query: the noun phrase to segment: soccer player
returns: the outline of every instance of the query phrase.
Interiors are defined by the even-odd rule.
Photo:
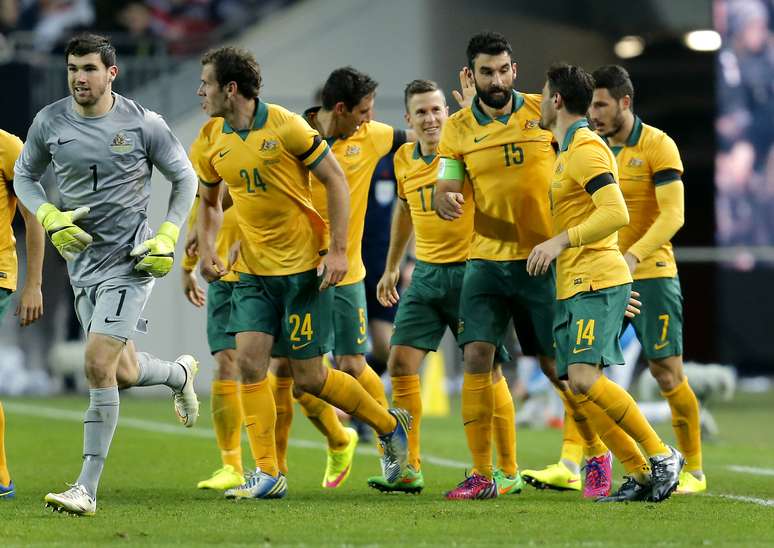
[[[544,276],[556,258],[556,308],[554,326],[558,376],[567,379],[573,392],[584,396],[599,407],[642,447],[649,458],[651,469],[649,486],[630,478],[615,495],[598,500],[649,500],[657,502],[667,499],[676,487],[684,459],[678,451],[665,445],[648,423],[629,394],[602,374],[601,367],[623,363],[619,337],[632,282],[629,270],[617,244],[617,231],[628,223],[629,219],[625,203],[618,184],[615,157],[602,139],[589,129],[585,116],[591,102],[594,86],[590,75],[580,67],[558,64],[549,68],[542,95],[540,125],[553,133],[561,148],[554,165],[550,194],[554,236],[531,249],[526,266],[530,276]]]
[[[663,132],[643,122],[633,111],[634,89],[627,70],[617,64],[598,68],[593,74],[595,88],[589,114],[598,134],[604,138],[615,154],[621,186],[631,221],[618,232],[619,245],[633,278],[633,289],[638,292],[645,303],[641,314],[632,320],[650,369],[671,409],[674,429],[680,449],[686,459],[686,466],[681,476],[677,492],[694,493],[706,490],[706,479],[702,470],[701,435],[698,401],[683,371],[682,348],[682,297],[675,259],[670,240],[684,223],[684,191],[681,179],[683,167],[678,149],[673,140]]]
[[[105,37],[85,33],[71,38],[65,49],[70,96],[53,103],[37,113],[15,168],[14,189],[21,203],[35,214],[67,263],[77,315],[86,335],[85,369],[90,388],[90,402],[84,418],[83,466],[77,481],[63,493],[48,493],[44,499],[54,510],[83,515],[95,514],[97,486],[118,420],[119,388],[164,384],[173,390],[175,410],[184,426],[193,426],[198,416],[198,401],[192,385],[199,365],[191,355],[181,355],[173,363],[136,350],[132,341],[136,331],[145,331],[148,323],[140,316],[156,279],[171,271],[179,228],[192,204],[196,190],[196,176],[182,146],[159,115],[112,91],[112,83],[118,73],[114,48]],[[147,223],[151,168],[155,165],[173,185],[166,218],[154,236]],[[50,203],[38,179],[52,163],[62,203],[62,211]]]
[[[17,206],[17,200],[13,191],[14,165],[22,149],[22,141],[13,134],[0,130],[0,321],[11,304],[13,295],[17,288],[17,258],[12,224]],[[19,209],[25,224],[27,265],[25,282],[16,311],[21,326],[27,326],[39,319],[43,312],[43,306],[41,290],[45,236],[42,226],[26,208],[20,205]],[[7,466],[4,440],[5,420],[2,404],[0,402],[0,501],[15,498],[15,488]]]
[[[217,237],[215,246],[219,260],[227,266],[228,273],[208,285],[206,295],[199,285],[195,272],[198,257],[196,239],[196,220],[198,216],[199,198],[195,200],[188,221],[188,235],[186,241],[186,255],[182,263],[182,284],[184,293],[189,302],[200,309],[206,302],[208,346],[217,366],[211,388],[211,413],[217,444],[220,450],[222,467],[215,471],[210,478],[198,482],[197,488],[224,490],[232,488],[244,483],[241,442],[242,412],[239,395],[240,380],[238,368],[235,361],[235,337],[227,332],[233,289],[239,277],[230,267],[235,261],[233,255],[239,248],[239,227],[230,197],[224,188],[222,199],[224,212],[222,225]]]
[[[205,123],[190,150],[200,181],[200,210],[198,224],[198,242],[202,275],[211,283],[227,273],[214,246],[222,215],[219,186],[226,182],[243,236],[239,257],[233,268],[240,274],[232,295],[228,332],[236,334],[236,360],[241,376],[240,398],[255,468],[242,485],[226,491],[226,498],[282,498],[287,492],[287,479],[279,468],[275,443],[277,411],[267,375],[271,353],[288,358],[293,381],[299,389],[360,418],[376,430],[385,449],[381,465],[392,481],[405,469],[407,454],[407,435],[412,417],[403,409],[386,409],[348,374],[323,367],[322,356],[332,348],[332,311],[334,292],[328,288],[342,281],[347,273],[348,188],[344,175],[325,141],[303,118],[277,105],[265,103],[258,98],[261,80],[259,65],[248,51],[226,47],[207,52],[202,58],[201,82],[198,91],[203,107],[211,119]],[[309,171],[325,186],[330,224],[330,243],[324,221],[312,204]]]
[[[381,157],[394,151],[410,138],[406,131],[372,120],[377,83],[367,75],[351,67],[344,67],[332,71],[325,83],[321,93],[322,105],[308,109],[304,114],[307,121],[327,143],[346,177],[350,202],[347,239],[347,274],[333,289],[334,356],[337,368],[353,376],[370,395],[386,408],[387,402],[381,379],[366,362],[368,316],[364,283],[365,271],[361,247],[369,189],[374,171]],[[333,409],[311,394],[304,394],[296,387],[295,393],[304,413],[328,440],[328,453],[322,485],[327,488],[338,488],[348,478],[357,442],[355,429],[342,427]],[[312,199],[315,209],[329,222],[326,187],[312,172]],[[289,375],[286,360],[277,362],[272,366],[279,383]],[[277,436],[286,440],[291,421],[286,420]],[[289,401],[289,386],[274,396],[279,401]],[[285,449],[280,447],[280,455],[284,455]]]
[[[535,278],[526,275],[525,262],[531,248],[550,234],[550,214],[547,196],[554,153],[551,134],[538,126],[540,96],[533,94],[522,94],[512,89],[517,67],[511,57],[512,49],[505,37],[497,33],[485,32],[471,37],[467,50],[468,67],[477,93],[471,105],[452,115],[444,126],[438,148],[439,160],[438,184],[435,198],[437,215],[446,220],[456,219],[465,214],[467,200],[462,192],[466,176],[470,178],[475,204],[474,233],[460,297],[458,342],[463,348],[465,369],[462,394],[463,422],[473,461],[472,474],[446,497],[456,499],[497,497],[498,487],[493,480],[492,451],[492,420],[499,397],[493,391],[492,371],[496,346],[502,339],[511,317],[525,353],[539,356],[545,367],[553,358],[551,331],[554,294],[552,271]],[[517,470],[507,470],[506,475],[515,480]]]
[[[406,120],[417,136],[417,143],[405,143],[395,155],[395,170],[400,201],[394,211],[386,265],[378,286],[378,299],[385,307],[392,307],[400,301],[394,329],[388,366],[391,375],[394,404],[408,410],[413,416],[412,430],[409,434],[409,464],[405,473],[396,482],[388,482],[381,476],[370,477],[367,483],[379,491],[420,493],[424,486],[420,455],[420,421],[422,412],[419,371],[426,353],[436,350],[447,327],[456,334],[459,318],[459,297],[473,233],[474,208],[466,208],[462,217],[452,222],[443,221],[434,212],[433,205],[439,160],[437,148],[442,128],[448,117],[448,109],[444,95],[435,82],[415,79],[405,87]],[[493,380],[496,399],[494,425],[500,467],[494,472],[501,493],[520,491],[524,484],[516,473],[515,444],[515,413],[512,397],[499,366]],[[413,231],[415,235],[417,261],[411,284],[401,297],[396,290],[400,276],[399,266]],[[468,183],[462,188],[465,199],[472,200],[472,190]],[[511,480],[503,469],[514,475]]]

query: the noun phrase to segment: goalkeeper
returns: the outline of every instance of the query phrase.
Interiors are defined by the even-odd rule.
[[[180,421],[188,428],[196,422],[199,404],[192,385],[198,366],[192,355],[183,355],[170,362],[136,350],[132,341],[136,331],[145,332],[148,322],[140,317],[156,279],[167,274],[172,268],[179,229],[192,205],[198,180],[182,146],[159,115],[111,91],[117,73],[115,49],[104,36],[84,34],[70,39],[65,52],[70,96],[48,105],[37,114],[29,131],[27,142],[15,166],[14,190],[24,206],[35,213],[55,247],[66,261],[75,297],[75,310],[86,336],[85,364],[90,400],[85,415],[82,471],[73,486],[61,493],[49,493],[44,500],[54,510],[89,516],[95,512],[97,487],[118,419],[119,388],[165,384],[172,390],[175,410]],[[154,235],[147,219],[153,165],[171,182],[172,188],[166,218]],[[60,208],[50,203],[39,180],[50,164],[62,199]]]

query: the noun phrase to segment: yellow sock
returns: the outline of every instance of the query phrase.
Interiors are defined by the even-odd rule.
[[[474,374],[464,373],[462,392],[462,419],[468,445],[473,461],[473,471],[488,478],[492,477],[493,470],[492,463],[492,428],[494,405],[494,393],[492,385],[491,372]]]
[[[298,399],[300,405],[303,413],[307,416],[314,426],[326,437],[329,449],[338,451],[343,449],[349,444],[349,438],[340,421],[333,406],[319,398],[307,393],[303,393]]]
[[[573,394],[569,389],[565,391],[557,389],[556,390],[563,402],[566,414],[571,417],[571,421],[574,425],[583,445],[583,454],[587,457],[593,457],[605,454],[608,450],[593,427],[581,410]]]
[[[392,385],[392,397],[394,406],[405,409],[410,412],[413,418],[412,427],[408,434],[408,462],[416,471],[420,470],[421,463],[420,450],[420,430],[422,410],[422,406],[420,384],[420,375],[409,375],[407,376],[395,376],[391,377]]]
[[[287,475],[288,471],[287,460],[287,452],[290,429],[292,424],[293,416],[293,402],[292,391],[293,381],[292,377],[278,377],[270,372],[268,376],[275,403],[277,416],[275,430],[275,437],[277,462],[280,472]]]
[[[5,450],[4,436],[5,426],[5,418],[2,403],[0,403],[0,484],[7,486],[10,484],[10,477],[7,465]]]
[[[357,380],[364,389],[384,408],[388,408],[388,404],[383,384],[380,377],[375,372],[367,363],[362,372],[357,378]]]
[[[515,407],[512,396],[505,377],[502,377],[493,387],[494,407],[493,412],[493,434],[497,455],[497,465],[507,475],[511,476],[515,475],[518,469],[517,458]]]
[[[702,471],[701,433],[698,401],[686,377],[683,382],[671,391],[662,394],[667,400],[672,412],[672,423],[679,447],[686,459],[686,471]]]
[[[256,465],[265,473],[276,476],[278,472],[275,441],[276,409],[268,378],[257,383],[241,385],[241,398],[243,414],[250,446]]]
[[[381,435],[392,432],[396,426],[396,419],[381,405],[351,376],[338,370],[328,369],[326,380],[319,397],[334,406],[363,421],[373,428]]]
[[[602,374],[585,395],[598,406],[635,441],[641,445],[648,456],[670,454],[668,449],[647,421],[629,393]]]
[[[223,465],[232,465],[237,473],[243,474],[241,442],[242,414],[242,408],[240,400],[240,383],[230,380],[213,380],[211,387],[211,414],[217,443],[220,450]]]
[[[575,474],[579,471],[584,452],[583,440],[580,435],[576,423],[569,411],[565,410],[564,416],[563,435],[563,441],[561,451],[560,458]],[[574,466],[572,468],[567,464],[571,462]]]

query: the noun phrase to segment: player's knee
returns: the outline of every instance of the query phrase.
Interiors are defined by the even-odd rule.
[[[391,351],[387,362],[388,370],[390,376],[406,376],[418,374],[422,359],[425,357],[419,352],[416,359],[412,359],[410,351],[406,351],[404,347],[396,346]]]
[[[356,378],[362,373],[366,365],[365,357],[362,355],[349,355],[345,356],[340,356],[336,357],[337,369],[350,375]]]
[[[483,373],[491,371],[493,367],[494,351],[494,345],[483,342],[470,342],[464,348],[464,354],[465,370],[470,373]]]
[[[216,374],[216,380],[223,380],[238,381],[240,378],[240,371],[236,361],[235,356],[233,351],[223,351],[215,354],[215,360],[217,365]]]
[[[320,363],[319,367],[305,367],[301,369],[297,368],[294,371],[294,391],[297,389],[302,392],[306,392],[316,396],[320,394],[325,383],[326,373],[324,366]]]
[[[654,378],[663,392],[668,392],[673,390],[678,387],[683,380],[684,376],[680,362],[673,357],[659,360],[654,360],[650,362],[650,370]]]
[[[250,384],[260,382],[266,378],[267,367],[261,367],[260,361],[249,355],[245,354],[238,354],[236,360],[236,365],[240,376],[243,383]]]

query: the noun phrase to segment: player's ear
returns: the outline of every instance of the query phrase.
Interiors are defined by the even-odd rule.
[[[410,116],[408,112],[407,111],[404,115],[404,119],[406,120],[407,124],[411,125],[410,124]]]
[[[333,109],[333,113],[334,112],[338,115],[340,115],[345,114],[348,110],[343,101],[342,103],[341,101],[336,103]]]
[[[117,77],[119,70],[117,66],[113,65],[108,68],[108,70],[109,78],[111,82]]]
[[[518,71],[518,64],[515,62],[513,62],[512,65],[512,69],[514,78],[516,78]]]
[[[627,110],[631,108],[632,103],[631,96],[629,95],[625,95],[621,100],[621,106],[623,110]]]

